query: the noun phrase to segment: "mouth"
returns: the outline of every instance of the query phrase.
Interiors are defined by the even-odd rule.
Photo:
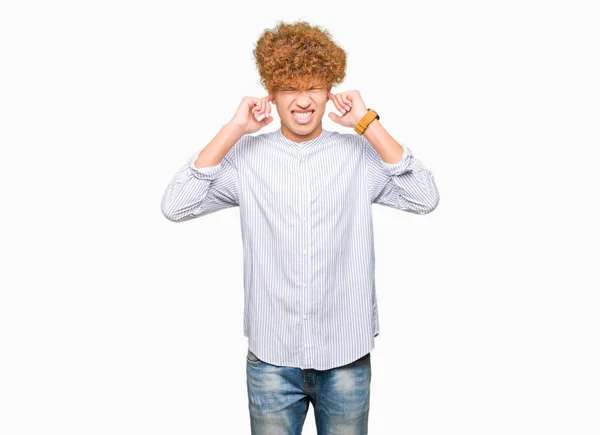
[[[292,111],[292,114],[297,123],[304,124],[309,123],[313,118],[314,110],[309,110],[311,111]]]

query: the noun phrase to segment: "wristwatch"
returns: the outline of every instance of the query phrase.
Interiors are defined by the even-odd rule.
[[[379,115],[373,110],[369,108],[367,114],[365,114],[363,118],[355,125],[354,129],[358,134],[362,135],[370,123],[375,119],[380,119]]]

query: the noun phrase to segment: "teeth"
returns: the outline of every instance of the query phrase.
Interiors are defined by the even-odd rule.
[[[313,113],[311,112],[302,113],[300,112],[293,112],[294,115],[300,118],[308,118]]]

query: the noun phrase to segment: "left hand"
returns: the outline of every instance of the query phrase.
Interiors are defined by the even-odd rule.
[[[341,116],[329,111],[328,116],[336,123],[346,127],[353,128],[359,122],[361,118],[369,112],[358,90],[352,90],[334,94],[329,91],[328,98],[333,102],[335,106],[342,114]]]

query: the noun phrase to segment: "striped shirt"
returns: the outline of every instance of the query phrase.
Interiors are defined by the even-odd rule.
[[[164,217],[175,222],[187,221],[230,207],[239,206],[244,264],[244,334],[248,339],[248,349],[260,359],[270,364],[307,369],[327,370],[353,362],[374,348],[374,338],[380,333],[374,277],[375,263],[372,216],[372,202],[415,214],[427,214],[436,208],[440,197],[433,176],[405,145],[401,161],[391,164],[384,162],[370,142],[362,135],[323,130],[317,138],[298,143],[286,138],[280,128],[273,132],[242,136],[218,165],[200,168],[193,166],[201,149],[177,172],[164,193],[161,206]]]

